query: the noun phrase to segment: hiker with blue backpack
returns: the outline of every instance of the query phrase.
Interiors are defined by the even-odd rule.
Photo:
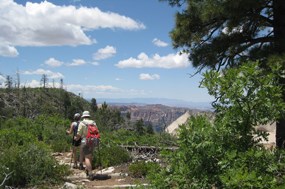
[[[86,173],[87,176],[89,180],[94,180],[94,176],[92,173],[92,165],[93,153],[96,146],[98,145],[100,136],[99,133],[98,129],[94,120],[90,119],[90,115],[89,111],[84,111],[82,115],[83,120],[80,122],[77,134],[75,138],[77,140],[81,139],[81,148],[83,149],[83,153],[85,157]]]
[[[77,136],[78,128],[80,123],[81,115],[78,113],[77,112],[74,116],[74,120],[71,124],[69,130],[66,131],[66,134],[73,134],[72,141],[72,147],[73,145],[72,151],[72,155],[74,159],[74,163],[73,168],[76,169],[84,170],[83,161],[83,151],[81,147],[80,148],[81,143],[81,139],[77,139],[76,136]],[[79,150],[79,161],[80,163],[78,167],[77,152],[78,148]]]

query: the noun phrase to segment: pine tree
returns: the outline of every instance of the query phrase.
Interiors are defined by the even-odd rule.
[[[170,33],[173,43],[174,48],[183,48],[183,51],[189,53],[189,59],[197,69],[199,73],[204,68],[210,68],[219,70],[224,68],[237,66],[248,60],[260,60],[266,68],[268,60],[272,55],[281,55],[285,53],[285,2],[281,0],[226,0],[222,1],[218,0],[160,0],[163,1],[168,1],[171,6],[178,6],[183,9],[176,14],[176,26]],[[277,123],[276,140],[277,147],[282,147],[285,142],[285,118],[280,118]],[[280,77],[280,85],[285,85],[285,79]],[[285,90],[283,93],[283,99],[285,102]],[[285,64],[283,63],[283,69],[285,69]]]

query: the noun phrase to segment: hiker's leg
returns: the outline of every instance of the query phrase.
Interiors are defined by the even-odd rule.
[[[76,156],[77,147],[74,146],[73,149],[74,165],[76,168],[77,166],[77,154]]]
[[[79,163],[80,161],[79,168],[80,170],[84,170],[85,169],[83,165],[84,159],[84,154],[82,145],[80,146],[79,147],[79,155],[80,153],[79,158]]]
[[[90,172],[92,171],[92,154],[89,154],[85,156],[85,159],[86,169],[89,173]]]
[[[83,148],[81,146],[79,147],[80,155],[79,160],[80,164],[83,164],[84,158]]]

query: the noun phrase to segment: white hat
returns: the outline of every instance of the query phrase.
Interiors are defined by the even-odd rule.
[[[83,118],[86,117],[90,117],[90,115],[89,111],[84,111],[81,117]]]

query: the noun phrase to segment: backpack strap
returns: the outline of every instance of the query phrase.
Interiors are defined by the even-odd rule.
[[[77,121],[75,125],[75,122],[73,122],[73,136],[76,136],[77,134],[78,129],[80,121]]]

